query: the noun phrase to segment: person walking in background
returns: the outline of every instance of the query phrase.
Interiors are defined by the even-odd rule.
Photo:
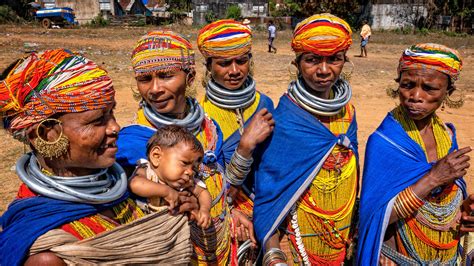
[[[361,39],[361,52],[359,56],[360,57],[367,57],[367,49],[366,47],[368,43],[369,39],[371,35],[371,29],[369,25],[367,20],[364,20],[360,35]]]
[[[268,40],[269,40],[268,45],[268,52],[272,53],[272,48],[274,51],[275,54],[277,52],[277,48],[273,46],[273,42],[276,37],[276,28],[272,20],[269,21],[268,31],[269,35]]]

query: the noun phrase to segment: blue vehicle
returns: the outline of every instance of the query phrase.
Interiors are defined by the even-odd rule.
[[[43,8],[36,11],[35,17],[40,21],[41,25],[45,28],[50,28],[54,25],[61,26],[75,25],[79,24],[75,20],[75,15],[73,9],[66,7],[57,7],[53,8]]]

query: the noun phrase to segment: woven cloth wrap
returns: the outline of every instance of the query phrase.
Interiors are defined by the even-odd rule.
[[[164,72],[171,72],[181,70],[185,70],[187,71],[195,69],[195,55],[190,42],[181,35],[172,31],[163,30],[161,31],[153,31],[141,37],[136,44],[131,56],[131,60],[134,72],[136,77],[153,73]]]
[[[251,51],[252,41],[252,34],[250,28],[241,23],[231,19],[225,19],[216,21],[207,25],[200,30],[197,40],[198,47],[200,51],[205,58],[228,58],[243,55]]]
[[[6,118],[5,128],[11,131],[13,136],[21,139],[21,133],[24,129],[57,113],[70,113],[101,109],[114,101],[114,91],[111,80],[107,72],[88,59],[64,49],[48,50],[41,53],[33,53],[17,63],[4,80],[0,82],[0,114]]]
[[[150,214],[140,219],[118,227],[89,239],[78,240],[70,234],[60,229],[52,230],[37,239],[30,249],[30,256],[40,252],[49,251],[62,259],[69,265],[109,265],[140,264],[189,265],[192,252],[188,220],[185,215],[179,215],[173,216],[168,214],[168,210],[165,206],[161,211]]]
[[[324,56],[329,56],[343,50],[347,50],[352,43],[352,30],[347,22],[329,13],[323,13],[314,15],[298,23],[294,31],[291,46],[296,55],[299,55],[306,52],[309,52]]]
[[[413,69],[432,69],[447,74],[451,79],[453,81],[457,80],[462,69],[462,59],[459,53],[455,50],[440,44],[429,43],[415,44],[403,52],[399,62],[398,71],[399,76],[402,71]]]

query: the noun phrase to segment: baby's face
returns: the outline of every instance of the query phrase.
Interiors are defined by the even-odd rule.
[[[155,171],[159,177],[171,187],[177,190],[180,190],[191,187],[194,183],[193,178],[199,170],[199,166],[202,160],[203,153],[192,149],[192,145],[185,142],[181,142],[174,146],[174,147],[162,149],[162,155],[157,168]]]

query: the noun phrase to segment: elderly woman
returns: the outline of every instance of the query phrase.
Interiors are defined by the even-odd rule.
[[[231,204],[226,200],[229,188],[227,180],[223,178],[224,166],[222,151],[222,132],[216,122],[209,117],[195,99],[186,96],[186,90],[193,82],[195,75],[195,67],[194,52],[190,43],[180,35],[171,31],[154,31],[140,38],[132,53],[132,63],[137,83],[138,90],[142,98],[137,115],[137,124],[126,127],[121,130],[118,144],[119,150],[117,157],[118,162],[127,167],[134,167],[138,159],[146,158],[146,144],[148,139],[154,132],[156,128],[171,124],[183,126],[194,133],[205,149],[205,156],[200,168],[199,173],[212,197],[211,215],[213,222],[209,229],[203,230],[192,222],[191,237],[194,244],[194,253],[193,260],[197,263],[217,263],[221,265],[233,263],[230,255],[238,251],[230,229],[241,235],[247,230],[252,233],[251,223],[241,214],[237,211],[231,211]],[[269,130],[256,125],[254,130],[249,126],[248,134],[256,130],[260,132],[269,132]],[[136,176],[152,188],[155,184],[144,177]],[[247,148],[249,144],[241,148],[243,154],[252,153]]]
[[[232,155],[244,158],[247,165],[252,165],[252,153],[244,153],[240,150],[234,154],[239,143],[245,127],[248,126],[254,116],[259,123],[269,124],[272,128],[274,123],[270,112],[274,110],[272,100],[264,94],[256,90],[256,83],[251,74],[253,66],[251,53],[252,37],[250,29],[241,23],[233,20],[218,20],[202,28],[199,33],[197,41],[199,50],[205,58],[206,72],[204,83],[206,94],[201,103],[205,112],[218,123],[223,133],[223,148],[225,163],[230,164]],[[245,193],[240,193],[235,196],[236,207],[251,217],[253,204]],[[254,131],[253,134],[243,134],[248,140],[243,139],[241,143],[249,143],[248,151],[254,150],[256,144],[264,140],[263,138],[267,136],[266,132]],[[230,183],[235,186],[241,186],[249,169],[243,173],[230,170],[226,172]],[[250,195],[248,186],[243,187]],[[230,169],[237,169],[231,163]],[[265,125],[262,129],[268,128]]]
[[[302,264],[341,265],[348,254],[348,247],[352,240],[354,210],[358,189],[357,127],[354,108],[349,102],[351,95],[351,86],[340,75],[347,58],[346,53],[352,42],[350,26],[343,20],[330,14],[317,14],[304,20],[296,26],[291,44],[296,56],[294,63],[298,70],[298,78],[290,83],[287,93],[281,97],[278,107],[274,111],[275,126],[273,134],[264,148],[260,162],[256,167],[255,190],[254,224],[257,237],[264,249],[263,265],[268,265],[280,262]],[[282,252],[279,241],[286,234],[292,252]]]
[[[115,161],[117,135],[120,128],[115,120],[113,112],[115,104],[112,82],[107,72],[88,59],[65,50],[58,49],[33,54],[18,62],[9,72],[0,85],[0,111],[4,116],[5,128],[17,139],[30,146],[32,151],[22,156],[16,166],[17,173],[22,182],[17,198],[3,215],[1,221],[2,231],[0,235],[0,265],[61,265],[65,262],[76,263],[123,263],[144,262],[142,258],[138,258],[134,253],[144,249],[142,240],[133,235],[136,231],[135,221],[144,214],[128,196],[127,187],[127,177],[124,171]],[[96,244],[116,236],[135,248],[120,246],[120,242]],[[147,255],[147,263],[159,262],[156,251]],[[150,228],[148,222],[141,220],[140,233]],[[151,243],[160,244],[154,234],[146,233]],[[181,229],[186,223],[186,219],[181,219],[183,224],[173,224]],[[124,235],[114,229],[120,229]],[[184,248],[189,249],[189,242]]]
[[[436,114],[436,110],[444,104],[453,105],[450,95],[455,91],[454,83],[461,71],[462,61],[458,52],[443,45],[427,43],[415,45],[405,50],[400,58],[397,81],[399,85],[397,92],[400,104],[388,114],[379,127],[370,137],[367,146],[361,198],[360,227],[360,234],[358,250],[358,260],[361,265],[375,265],[380,262],[386,265],[400,264],[405,265],[454,265],[459,257],[460,245],[460,232],[472,230],[474,218],[472,215],[474,195],[467,197],[465,183],[462,178],[469,167],[469,157],[470,147],[458,149],[455,129],[452,124],[444,124]],[[460,217],[463,222],[462,227],[457,227]]]

